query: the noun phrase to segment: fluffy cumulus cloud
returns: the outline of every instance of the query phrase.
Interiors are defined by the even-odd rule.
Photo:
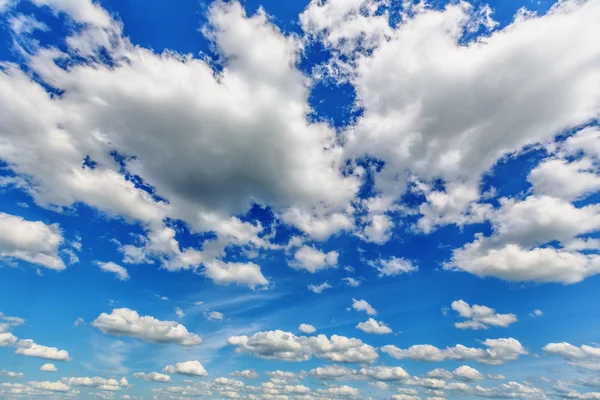
[[[388,334],[392,333],[392,329],[388,326],[382,321],[378,321],[370,317],[367,321],[358,323],[356,326],[356,328],[361,330],[366,333],[379,334],[379,335]]]
[[[556,282],[567,284],[576,283],[600,271],[600,258],[594,254],[586,254],[576,251],[544,245],[553,242],[561,243],[567,245],[578,236],[591,233],[600,228],[600,208],[595,204],[578,207],[567,201],[552,197],[532,195],[521,201],[504,198],[500,200],[501,206],[492,216],[493,234],[487,237],[479,236],[474,242],[454,251],[452,262],[446,265],[446,268],[467,271],[480,276],[495,276],[506,280],[521,281]]]
[[[368,302],[364,300],[360,300],[352,299],[352,308],[356,311],[364,311],[369,315],[375,315],[378,313],[377,312]]]
[[[184,362],[180,362],[173,365],[168,365],[162,370],[167,373],[201,377],[203,376],[207,376],[208,374],[204,367],[199,361],[188,361]]]
[[[138,379],[147,381],[152,382],[159,382],[168,383],[172,381],[171,377],[168,375],[163,374],[156,372],[147,373],[141,372],[137,372],[133,374],[133,376]]]
[[[595,370],[600,370],[600,347],[596,346],[583,345],[579,347],[566,342],[559,343],[549,343],[542,349],[548,354],[562,356],[568,363],[584,369]]]
[[[455,346],[441,349],[431,345],[414,345],[406,349],[401,349],[393,345],[385,345],[381,350],[396,359],[408,359],[416,361],[435,362],[439,362],[447,360],[466,361],[471,360],[486,364],[495,365],[503,364],[510,361],[517,361],[521,355],[529,354],[518,340],[511,338],[503,338],[501,339],[487,339],[481,343],[487,348],[470,348],[459,344]]]
[[[64,239],[58,225],[48,225],[41,221],[29,221],[17,216],[4,213],[0,213],[0,258],[17,259],[43,267],[55,270],[62,270],[66,268],[64,263],[59,254],[59,249],[63,243]]]
[[[40,367],[40,371],[49,372],[58,372],[58,368],[53,364],[47,363],[48,364],[44,364]]]
[[[298,329],[302,332],[308,334],[312,334],[316,332],[316,328],[310,324],[302,323],[299,327]]]
[[[355,363],[372,362],[378,358],[378,353],[374,348],[358,339],[335,335],[330,338],[324,335],[313,336],[309,337],[303,336],[297,336],[291,333],[278,330],[273,331],[259,332],[251,336],[233,336],[228,338],[229,344],[237,347],[237,351],[250,354],[256,357],[288,361],[305,361],[311,359],[313,355],[319,358],[335,362],[348,363]]]
[[[463,300],[458,300],[451,303],[451,308],[458,313],[459,316],[466,319],[466,321],[454,323],[455,327],[459,329],[472,329],[476,330],[483,329],[487,329],[490,327],[507,327],[518,320],[515,314],[502,314],[496,313],[496,310],[483,305],[475,305],[471,306]]]
[[[16,344],[17,348],[15,352],[17,354],[21,354],[27,356],[40,358],[49,360],[66,361],[70,361],[69,353],[65,350],[61,350],[55,347],[49,347],[37,344],[28,338],[24,340],[19,340]]]
[[[138,338],[148,342],[159,343],[175,343],[184,346],[191,346],[201,344],[202,340],[198,335],[189,332],[185,326],[173,321],[162,321],[150,316],[141,316],[134,310],[123,308],[119,309],[113,309],[111,314],[103,313],[90,324],[106,334],[118,336],[129,336]]]
[[[307,246],[303,246],[297,250],[294,255],[294,259],[289,263],[293,268],[300,269],[313,273],[326,269],[337,267],[338,255],[337,251],[332,251],[325,253],[313,247]]]

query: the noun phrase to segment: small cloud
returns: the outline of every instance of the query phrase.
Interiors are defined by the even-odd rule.
[[[316,328],[313,326],[309,324],[302,323],[299,327],[299,330],[304,333],[311,334],[315,332],[316,332]]]
[[[307,286],[309,290],[315,293],[319,294],[323,292],[324,290],[332,288],[332,286],[326,282],[323,283],[319,285],[317,285],[311,284]]]
[[[186,315],[181,308],[177,307],[175,307],[175,312],[177,316],[177,317],[181,319],[182,318]]]
[[[80,317],[78,317],[74,323],[73,326],[76,327],[81,326],[79,325],[84,325],[85,323],[84,319]]]
[[[543,312],[541,310],[537,309],[535,309],[528,315],[533,318],[534,318],[543,316]]]
[[[344,281],[347,286],[352,287],[356,287],[360,286],[361,283],[360,280],[350,277],[347,277],[342,279],[342,281]]]
[[[213,311],[205,315],[207,319],[208,320],[219,321],[223,320],[224,317],[222,313],[215,311]]]
[[[52,364],[49,363],[45,364],[40,367],[40,371],[47,372],[58,372],[58,368],[53,364]]]

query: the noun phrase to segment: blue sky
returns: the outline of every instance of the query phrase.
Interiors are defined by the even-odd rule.
[[[600,2],[593,0],[469,2],[370,0],[257,1],[0,0],[0,279],[0,398],[153,399],[467,399],[490,398],[543,399],[600,399],[600,318],[596,311],[600,266],[600,45],[591,39],[600,36]]]

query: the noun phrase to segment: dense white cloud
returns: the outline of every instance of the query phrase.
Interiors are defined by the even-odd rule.
[[[60,350],[55,347],[49,347],[41,345],[35,343],[29,339],[20,340],[16,343],[17,349],[15,352],[16,354],[20,354],[28,356],[51,360],[64,361],[70,361],[69,353],[65,350]]]
[[[54,392],[66,392],[70,390],[70,387],[61,382],[52,382],[46,381],[40,382],[32,381],[28,383],[31,387],[42,390]]]
[[[54,364],[46,363],[48,364],[44,364],[40,367],[40,371],[49,372],[57,372],[58,370],[58,369]]]
[[[174,321],[162,321],[150,316],[141,316],[134,310],[124,308],[112,310],[111,314],[103,313],[90,324],[106,334],[120,336],[122,335],[135,337],[149,342],[160,343],[176,343],[185,346],[191,346],[201,344],[202,340],[198,335],[188,332],[186,327]]]
[[[445,265],[445,269],[455,269],[469,272],[479,276],[494,276],[502,279],[516,281],[559,282],[566,284],[575,283],[600,272],[600,258],[593,254],[584,254],[573,250],[539,246],[556,241],[562,244],[568,244],[578,236],[597,231],[600,227],[600,206],[593,204],[578,208],[569,202],[553,197],[532,195],[521,201],[504,198],[500,200],[501,206],[492,216],[493,235],[488,237],[478,236],[474,242],[469,243],[453,252],[452,261]]]
[[[365,367],[360,370],[360,374],[372,379],[379,381],[402,381],[406,380],[411,377],[405,370],[400,367],[377,366],[375,367]]]
[[[253,263],[228,263],[218,260],[213,260],[205,263],[205,275],[219,284],[228,285],[232,283],[247,286],[253,289],[260,287],[264,287],[268,286],[269,282],[263,275],[259,266]]]
[[[561,355],[568,363],[584,369],[596,370],[600,370],[600,347],[596,347],[585,345],[578,347],[566,342],[559,343],[548,343],[543,349],[547,354],[554,355]]]
[[[107,272],[114,273],[119,280],[123,281],[127,281],[130,277],[127,270],[123,267],[119,265],[112,262],[104,262],[96,261],[96,263],[100,268],[103,271]]]
[[[168,383],[172,381],[171,377],[168,375],[163,374],[156,372],[147,373],[141,372],[137,372],[132,375],[136,378],[147,381],[154,382],[159,382]]]
[[[371,362],[378,358],[378,354],[374,348],[358,339],[335,335],[332,335],[330,339],[323,335],[307,337],[303,336],[297,336],[291,333],[278,330],[273,331],[259,332],[251,336],[233,336],[228,338],[228,343],[237,346],[237,352],[244,352],[257,357],[289,361],[307,361],[313,356],[335,362],[350,363],[356,363]]]
[[[64,263],[58,254],[59,248],[63,243],[63,237],[57,224],[48,225],[41,221],[27,221],[21,217],[4,213],[0,213],[0,258],[14,258],[54,270],[61,270],[65,269]]]
[[[1,333],[0,334],[0,346],[4,347],[7,346],[12,346],[17,343],[18,339],[18,338],[11,333],[9,332],[3,332]]]
[[[459,367],[453,371],[453,377],[458,380],[465,381],[473,381],[480,380],[484,378],[482,374],[474,368],[465,365],[460,367]]]
[[[440,10],[420,4],[405,10],[402,20],[389,34],[389,40],[378,40],[374,50],[345,65],[349,72],[346,76],[357,90],[357,106],[365,109],[362,117],[347,130],[345,150],[349,156],[366,154],[384,161],[386,165],[376,177],[376,187],[385,196],[396,198],[403,192],[408,179],[415,175],[427,182],[440,178],[447,184],[473,188],[477,197],[477,186],[482,174],[490,169],[498,159],[533,143],[546,142],[565,129],[584,124],[596,117],[600,93],[596,86],[599,48],[585,44],[586,38],[598,35],[600,31],[595,21],[600,13],[600,7],[594,2],[558,2],[545,16],[521,11],[510,24],[476,40],[462,41],[463,36],[481,26],[492,30],[496,24],[490,17],[489,7],[478,9],[465,2],[448,4]],[[439,208],[430,224],[451,223],[450,214],[460,220],[469,210],[471,202],[462,202],[448,192],[447,208]],[[361,18],[365,23],[360,32],[368,38],[374,27],[380,26],[381,16],[367,13]],[[320,18],[321,30],[336,29],[345,18]],[[337,46],[325,36],[325,44]],[[523,93],[516,101],[512,93]],[[353,4],[342,8],[348,10],[357,7]],[[557,65],[551,72],[546,65]],[[411,57],[396,57],[409,53]]]
[[[411,261],[402,258],[396,257],[391,257],[387,259],[372,260],[368,263],[371,267],[375,268],[379,273],[379,277],[398,276],[396,275],[407,274],[412,273],[418,271],[418,267],[414,265]]]
[[[388,326],[382,321],[377,321],[370,317],[367,321],[358,323],[356,326],[356,328],[361,330],[366,333],[378,334],[382,335],[383,334],[388,334],[392,333],[392,329]]]
[[[313,247],[304,245],[294,253],[294,260],[288,262],[290,266],[296,269],[302,269],[307,271],[313,273],[326,269],[337,267],[338,255],[337,251],[332,251],[325,253]]]
[[[414,345],[406,349],[401,349],[393,345],[387,345],[381,348],[382,351],[397,359],[408,359],[416,361],[439,362],[446,360],[467,361],[471,360],[492,365],[497,365],[516,360],[522,355],[529,354],[518,340],[511,338],[503,338],[501,339],[487,339],[481,343],[487,348],[470,348],[462,345],[458,345],[441,349],[431,345]]]
[[[375,315],[378,313],[377,312],[368,302],[364,300],[360,300],[352,299],[352,308],[357,311],[364,311],[369,315]]]
[[[507,327],[518,320],[515,314],[502,314],[496,313],[496,310],[482,305],[475,305],[471,306],[463,300],[458,300],[451,303],[451,308],[458,313],[460,317],[468,319],[467,321],[454,323],[454,326],[459,329],[472,329],[476,330],[483,329],[487,329],[490,327]]]
[[[301,332],[309,334],[312,334],[316,332],[316,328],[309,324],[304,323],[300,324],[299,328],[298,328]]]
[[[178,374],[192,376],[207,376],[208,374],[202,364],[198,361],[177,362],[174,366],[170,365],[166,366],[163,370],[164,372],[174,374]]]

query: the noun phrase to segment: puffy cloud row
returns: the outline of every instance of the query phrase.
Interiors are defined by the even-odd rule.
[[[352,363],[367,363],[378,359],[377,351],[371,346],[364,343],[358,339],[335,335],[330,338],[324,335],[313,336],[309,337],[303,336],[297,336],[291,333],[279,330],[274,331],[258,332],[251,336],[233,336],[228,338],[228,343],[237,347],[236,351],[250,354],[256,357],[289,361],[305,361],[310,359],[313,355],[319,358],[335,362]]]

